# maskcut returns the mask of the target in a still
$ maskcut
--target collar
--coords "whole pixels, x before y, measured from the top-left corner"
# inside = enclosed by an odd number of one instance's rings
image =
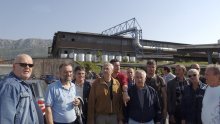
[[[177,81],[181,82],[179,78],[177,77],[176,76],[176,81]],[[183,77],[183,82],[186,81],[187,81],[185,77]]]
[[[83,87],[86,81],[84,79],[84,83],[83,81],[82,86],[78,85],[76,81],[76,79],[75,79],[71,82],[73,83],[77,86],[79,87]]]
[[[199,82],[197,90],[199,87],[199,89],[203,89],[206,88],[207,85],[203,83],[200,81]],[[190,83],[190,87],[193,88],[193,85],[191,81]]]
[[[145,76],[148,78],[156,78],[156,74],[155,74],[151,77]]]
[[[100,83],[102,84],[106,84],[105,79],[104,81],[104,77],[100,78]],[[114,86],[116,84],[116,80],[115,82],[116,78],[115,80],[112,76],[111,79],[111,81]]]
[[[61,81],[59,79],[58,83],[59,87],[65,88],[63,87],[65,86],[63,86]],[[73,85],[73,82],[70,82],[70,88],[73,87],[74,83]]]
[[[23,85],[29,86],[28,85],[25,81],[26,80],[23,80],[15,75],[14,72],[10,72],[9,75],[9,77],[16,79],[14,80],[22,84]]]
[[[140,89],[136,86],[137,90],[147,90],[148,86],[145,84],[144,83],[144,87]]]

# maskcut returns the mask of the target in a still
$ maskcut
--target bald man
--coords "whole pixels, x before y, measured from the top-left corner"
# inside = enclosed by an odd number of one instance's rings
[[[39,107],[36,103],[32,95],[32,94],[31,90],[29,86],[26,82],[26,80],[30,78],[34,64],[32,59],[29,55],[25,54],[19,54],[15,59],[13,63],[13,69],[12,71],[5,79],[1,80],[0,85],[0,123],[3,124],[33,124],[39,124],[43,123],[42,121],[43,116],[41,111]]]

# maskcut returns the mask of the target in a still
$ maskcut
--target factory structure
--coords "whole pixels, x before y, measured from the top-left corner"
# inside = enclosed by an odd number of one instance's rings
[[[116,58],[120,61],[134,62],[138,59],[141,59],[154,56],[160,58],[167,58],[171,57],[177,53],[177,48],[187,44],[174,43],[170,42],[147,40],[142,39],[142,31],[140,27],[139,27],[135,18],[132,19],[106,30],[99,34],[92,33],[78,32],[72,33],[74,32],[63,32],[59,31],[55,33],[52,46],[51,52],[51,56],[55,58],[71,58],[76,61],[86,61],[95,62],[99,61],[106,62],[112,59]]]
[[[136,60],[147,59],[165,60],[176,61],[174,60],[183,61],[193,61],[191,60],[200,61],[208,61],[208,63],[216,62],[220,60],[220,44],[191,45],[189,44],[160,41],[142,39],[142,30],[135,18],[129,20],[101,32],[100,34],[96,33],[80,32],[69,32],[57,31],[54,35],[52,46],[49,51],[50,56],[53,58],[69,58],[75,61],[81,61],[96,62],[100,61],[105,62],[109,61],[115,58],[120,61],[129,62],[136,62]]]
[[[52,47],[52,51],[51,53],[54,58],[71,58],[75,60],[76,61],[97,61],[101,58],[103,62],[116,58],[121,61],[124,60],[128,61],[135,62],[137,58],[140,58],[145,55],[162,55],[166,56],[170,54],[175,54],[175,49],[172,49],[185,44],[172,43],[148,40],[141,40],[139,43],[144,46],[149,46],[149,49],[144,49],[138,48],[136,47],[134,42],[136,42],[135,39],[121,36],[109,36],[100,34],[86,33],[78,32],[74,33],[68,32],[57,32],[54,37]],[[160,48],[166,48],[166,52],[162,49]]]

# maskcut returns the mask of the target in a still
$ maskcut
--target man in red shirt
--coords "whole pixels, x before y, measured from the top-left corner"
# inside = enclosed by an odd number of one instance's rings
[[[129,102],[130,97],[129,97],[127,92],[128,88],[128,85],[127,78],[124,74],[120,72],[120,63],[117,59],[113,59],[109,62],[114,66],[114,68],[113,72],[112,77],[118,80],[121,85],[123,94],[123,100],[125,104],[125,107],[128,100]]]

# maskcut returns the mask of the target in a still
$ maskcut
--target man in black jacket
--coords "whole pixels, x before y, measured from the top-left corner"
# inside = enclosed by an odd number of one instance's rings
[[[169,124],[180,124],[181,122],[181,101],[184,89],[185,86],[188,85],[188,81],[186,79],[184,75],[186,71],[186,69],[184,65],[176,65],[175,70],[176,76],[177,77],[172,80],[168,82],[167,87],[167,102],[168,108],[169,120]]]
[[[202,102],[207,85],[206,85],[199,80],[199,71],[195,69],[190,69],[187,73],[187,74],[189,78],[190,85],[188,85],[184,88],[181,105],[182,117],[182,124],[202,124],[201,118]]]
[[[84,124],[86,124],[87,120],[88,103],[89,94],[91,87],[90,82],[86,81],[85,79],[85,75],[86,71],[84,67],[80,66],[76,66],[78,67],[75,67],[74,71],[74,75],[75,79],[73,81],[74,85],[75,83],[76,91],[76,95],[81,97],[83,101],[81,102],[82,104],[82,112],[83,114],[81,115],[83,123]],[[77,118],[79,122],[79,115]]]
[[[146,72],[142,70],[137,70],[135,73],[135,85],[131,87],[128,91],[128,93],[130,97],[130,99],[127,104],[126,110],[128,114],[127,118],[126,116],[126,121],[129,123],[154,123],[154,121],[158,124],[158,123],[160,124],[161,118],[161,110],[157,92],[151,87],[145,84],[146,76]]]

